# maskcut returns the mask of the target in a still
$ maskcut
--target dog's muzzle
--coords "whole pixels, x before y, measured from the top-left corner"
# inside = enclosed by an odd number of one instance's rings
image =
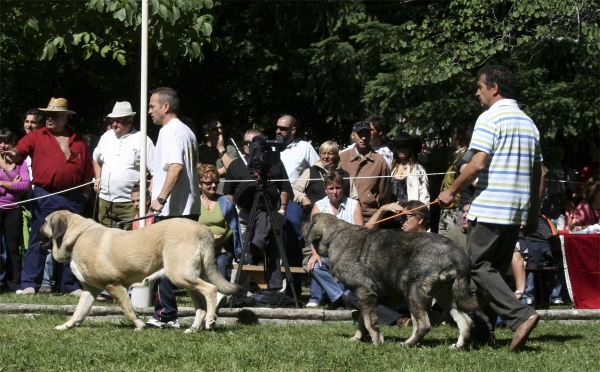
[[[46,234],[44,230],[44,228],[45,222],[38,230],[38,235],[40,244],[40,248],[48,250],[52,250],[52,241],[51,237]]]

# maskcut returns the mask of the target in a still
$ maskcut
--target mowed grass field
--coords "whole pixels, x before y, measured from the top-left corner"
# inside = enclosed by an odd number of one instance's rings
[[[541,322],[532,335],[524,352],[510,353],[507,348],[513,334],[510,330],[502,329],[497,330],[498,343],[496,348],[487,347],[473,348],[463,351],[453,351],[448,348],[457,338],[457,329],[447,325],[433,328],[419,347],[403,348],[396,345],[410,336],[411,328],[382,327],[387,342],[381,347],[375,347],[370,343],[358,343],[347,340],[355,333],[356,325],[337,323],[321,325],[222,325],[213,330],[187,335],[181,330],[166,330],[148,329],[137,333],[129,322],[84,322],[81,327],[65,332],[54,331],[52,327],[64,323],[64,315],[46,314],[31,316],[0,314],[0,371],[259,371],[540,371],[597,371],[600,358],[600,322]],[[77,299],[65,296],[34,296],[0,295],[0,303],[17,303],[75,304]],[[183,306],[190,306],[183,297],[179,303]]]

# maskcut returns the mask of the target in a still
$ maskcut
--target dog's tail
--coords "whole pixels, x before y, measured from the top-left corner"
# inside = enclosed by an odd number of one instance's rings
[[[465,312],[470,312],[481,318],[486,324],[490,332],[493,332],[493,328],[488,317],[482,312],[478,304],[475,296],[471,290],[471,278],[469,272],[465,273],[459,273],[456,278],[453,285],[453,296],[457,306],[461,310]]]
[[[245,297],[247,293],[243,286],[235,283],[232,283],[226,280],[218,269],[216,262],[215,251],[214,249],[210,249],[204,254],[202,263],[204,268],[205,274],[209,282],[217,287],[218,292],[227,295],[239,295]]]

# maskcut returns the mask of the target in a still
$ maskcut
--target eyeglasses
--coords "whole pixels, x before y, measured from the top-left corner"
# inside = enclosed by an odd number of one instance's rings
[[[55,121],[55,120],[64,118],[67,115],[64,113],[54,113],[50,112],[46,114],[46,120],[50,120]]]
[[[406,222],[409,218],[414,217],[415,217],[415,214],[405,214],[407,215],[400,216],[400,220],[402,223]]]
[[[244,146],[248,146],[253,142],[251,141],[245,141],[243,142]]]
[[[281,131],[287,131],[291,129],[291,127],[281,126],[276,126],[277,129]]]
[[[201,183],[207,186],[211,186],[209,185],[215,184],[217,185],[221,182],[218,180],[211,180],[207,181],[201,181]]]
[[[116,122],[120,124],[124,124],[128,122],[130,118],[131,117],[119,117],[115,118],[109,118],[110,122],[112,123]]]
[[[211,130],[216,132],[222,130],[223,128],[222,126],[219,126],[211,128]]]

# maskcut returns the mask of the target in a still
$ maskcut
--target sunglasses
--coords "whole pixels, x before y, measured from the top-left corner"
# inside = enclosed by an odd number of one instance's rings
[[[403,223],[406,222],[409,218],[414,217],[415,217],[415,214],[407,214],[399,217],[401,222]]]
[[[51,113],[51,112],[46,114],[46,120],[51,120],[53,121],[57,119],[61,119],[65,117],[66,117],[67,114],[63,113]]]
[[[201,183],[207,186],[209,186],[213,184],[219,185],[218,184],[221,182],[218,180],[212,180],[208,181],[201,181]]]
[[[277,129],[281,131],[288,131],[292,128],[290,127],[280,126],[276,126]]]
[[[111,124],[112,123],[117,122],[117,123],[122,124],[126,124],[128,122],[129,118],[130,117],[121,117],[119,118],[109,118]]]
[[[223,129],[223,127],[222,126],[219,126],[211,128],[212,131],[217,132]]]
[[[245,141],[243,142],[244,146],[248,146],[253,142],[251,141]]]

